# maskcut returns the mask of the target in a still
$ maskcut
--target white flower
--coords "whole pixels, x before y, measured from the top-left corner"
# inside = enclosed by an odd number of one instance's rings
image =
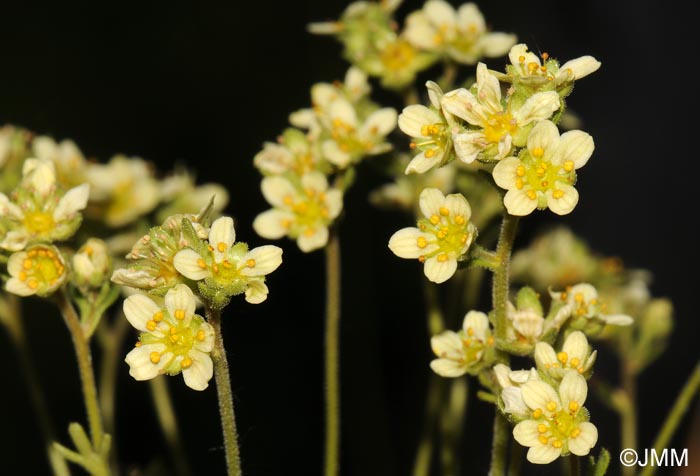
[[[509,53],[509,58],[512,65],[508,70],[526,82],[534,84],[544,84],[551,81],[556,85],[580,79],[600,69],[601,63],[591,56],[583,56],[567,62],[560,66],[556,60],[550,58],[547,53],[542,53],[543,64],[538,56],[530,52],[526,44],[517,44],[512,47]]]
[[[57,144],[52,138],[45,136],[40,136],[33,139],[32,144],[32,149],[36,157],[40,159],[44,159],[52,161],[56,169],[58,181],[67,186],[74,186],[85,182],[85,174],[87,163],[82,153],[76,144],[70,140],[64,140]]]
[[[106,244],[103,240],[95,238],[90,238],[85,243],[73,256],[72,261],[74,273],[72,277],[74,282],[79,286],[94,287],[100,287],[104,281],[108,279],[111,273],[112,262]]]
[[[257,216],[252,226],[260,236],[270,239],[277,239],[286,236],[296,240],[301,251],[308,252],[324,247],[328,240],[328,228],[338,216],[342,209],[342,191],[333,188],[329,189],[326,177],[317,171],[302,176],[298,188],[288,180],[280,176],[268,177],[264,178],[261,185],[263,195],[274,208]]]
[[[487,68],[485,64],[479,63],[477,67],[477,79],[474,92],[463,88],[446,93],[442,100],[443,109],[464,120],[470,125],[475,127],[454,134],[453,138],[456,156],[465,163],[471,163],[482,154],[483,158],[499,160],[507,156],[513,145],[520,146],[524,144],[531,125],[539,121],[549,118],[561,106],[558,94],[553,91],[539,92],[532,95],[516,110],[510,100],[503,106],[499,80]]]
[[[470,222],[471,208],[466,199],[460,194],[452,194],[445,196],[436,188],[427,188],[421,193],[419,203],[421,211],[425,218],[419,219],[417,228],[412,227],[399,230],[389,239],[389,249],[400,258],[417,259],[424,264],[424,274],[431,282],[443,283],[454,274],[457,268],[457,260],[466,253],[476,233],[476,227]]]
[[[46,159],[26,159],[22,169],[23,179],[10,198],[0,192],[0,248],[16,252],[24,248],[30,243],[64,240],[70,237],[80,225],[82,217],[79,212],[86,207],[89,193],[89,185],[85,184],[72,188],[64,193],[61,187],[57,184],[55,168],[52,162]]]
[[[391,144],[385,141],[386,136],[396,127],[397,117],[396,111],[392,108],[382,108],[370,114],[365,120],[361,121],[352,103],[343,98],[337,98],[328,105],[327,114],[323,117],[324,125],[330,132],[330,138],[323,141],[321,147],[323,155],[328,161],[341,168],[345,168],[365,156],[383,153],[391,149]]]
[[[585,379],[575,372],[569,372],[564,376],[557,391],[550,385],[541,380],[527,381],[521,387],[523,400],[531,412],[529,418],[517,424],[513,430],[513,436],[518,443],[529,448],[527,458],[532,464],[549,464],[560,456],[572,453],[579,456],[586,456],[598,440],[598,430],[589,420],[588,412],[583,406],[587,396],[587,385]]]
[[[405,36],[415,47],[444,54],[461,63],[473,65],[482,57],[497,57],[505,55],[516,42],[516,36],[512,34],[487,32],[485,20],[482,14],[474,3],[467,3],[460,6],[456,11],[450,4],[443,0],[429,0],[424,5],[422,10],[410,14],[406,20]]]
[[[264,144],[263,150],[254,156],[254,165],[264,174],[283,174],[290,171],[300,176],[312,171],[317,167],[320,153],[315,141],[310,140],[303,132],[296,129],[288,128],[278,139],[279,143],[268,142]]]
[[[21,296],[35,295],[46,296],[52,293],[66,281],[66,266],[65,261],[58,249],[53,246],[36,245],[30,247],[25,251],[16,252],[11,255],[7,263],[7,270],[10,276],[5,285],[5,289],[9,292]]]
[[[633,323],[633,318],[627,315],[621,314],[608,315],[604,313],[607,308],[606,304],[600,300],[596,288],[590,284],[586,283],[580,283],[570,287],[564,292],[550,292],[552,298],[567,304],[571,307],[573,317],[580,317],[590,319],[599,319],[607,324],[621,326],[627,326]]]
[[[431,361],[430,366],[435,373],[444,377],[458,377],[463,375],[478,364],[487,348],[493,345],[494,341],[489,328],[488,318],[483,312],[471,311],[466,314],[461,331],[457,333],[449,330],[431,338],[431,349],[438,358]]]
[[[522,385],[529,381],[540,380],[539,375],[535,369],[514,371],[504,364],[496,364],[493,369],[498,383],[502,390],[500,395],[504,405],[504,411],[512,415],[517,418],[524,418],[529,416],[530,410],[525,403],[522,396]]]
[[[524,309],[516,309],[512,303],[508,302],[506,316],[511,325],[509,330],[512,335],[509,340],[523,340],[530,344],[534,343],[542,336],[544,329],[544,317],[535,310],[530,308]]]
[[[186,385],[195,390],[205,390],[213,374],[213,363],[210,356],[214,343],[214,329],[200,316],[195,314],[196,301],[192,292],[185,284],[178,284],[165,295],[164,302],[165,306],[159,305],[146,295],[136,294],[127,298],[123,305],[124,314],[131,325],[141,332],[136,348],[129,352],[125,360],[130,367],[130,375],[137,380],[149,380],[161,374],[178,375],[181,371]]]
[[[263,302],[267,297],[268,291],[264,276],[274,271],[282,262],[282,250],[277,246],[267,245],[248,250],[246,243],[235,243],[235,231],[233,221],[230,217],[221,217],[212,223],[206,247],[187,248],[178,252],[174,258],[173,263],[178,272],[190,279],[197,281],[204,280],[206,285],[222,292],[228,297],[245,292],[246,301],[255,304]]]
[[[552,346],[543,341],[536,344],[534,356],[539,370],[555,379],[560,379],[569,371],[573,371],[579,374],[588,374],[592,367],[596,359],[597,351],[591,351],[587,340],[584,333],[580,331],[573,331],[566,339],[560,352],[556,353]]]
[[[510,214],[521,216],[530,214],[537,208],[548,208],[558,215],[569,214],[576,206],[579,196],[573,185],[576,181],[576,170],[585,165],[593,153],[594,143],[591,135],[577,130],[566,132],[560,136],[556,125],[550,121],[540,121],[532,130],[527,140],[527,150],[523,151],[519,157],[508,157],[497,164],[493,171],[493,177],[498,186],[508,191],[504,198],[504,204]]]

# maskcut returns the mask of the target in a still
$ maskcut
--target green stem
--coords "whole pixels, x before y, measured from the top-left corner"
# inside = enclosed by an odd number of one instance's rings
[[[413,472],[413,476],[429,476],[431,463],[433,452],[433,442],[435,434],[436,421],[442,405],[445,383],[443,378],[432,373],[429,377],[429,382],[423,431],[416,453]]]
[[[664,448],[667,448],[670,443],[672,437],[689,407],[693,399],[700,390],[700,362],[698,362],[682,389],[675,402],[654,442],[653,446],[657,454],[661,454]],[[641,471],[640,476],[648,476],[652,475],[655,469],[654,465],[648,465]]]
[[[637,413],[636,402],[637,398],[636,381],[636,375],[629,359],[623,357],[621,364],[621,383],[625,398],[625,405],[620,408],[621,426],[621,448],[637,449]],[[623,476],[633,476],[636,469],[632,466],[623,466],[622,471]]]
[[[424,279],[423,287],[426,307],[427,327],[430,336],[436,335],[442,332],[445,328],[445,319],[440,306],[437,286]]]
[[[242,473],[238,443],[238,436],[235,418],[233,396],[230,380],[229,368],[221,328],[221,318],[220,311],[207,307],[206,312],[207,320],[214,330],[215,334],[214,348],[211,354],[214,366],[214,373],[217,389],[220,416],[221,420],[228,476],[241,476]]]
[[[340,422],[340,381],[339,377],[340,317],[341,298],[340,293],[341,260],[340,255],[340,244],[337,234],[332,232],[325,250],[326,254],[326,321],[325,354],[326,406],[325,476],[336,476],[339,471]]]
[[[43,390],[27,345],[26,336],[21,316],[20,301],[18,297],[10,294],[6,294],[7,313],[5,322],[8,332],[17,352],[20,364],[21,373],[25,380],[27,389],[37,422],[44,441],[48,461],[54,476],[70,476],[70,472],[65,461],[53,446],[55,439],[55,432],[48,409]]]
[[[493,272],[492,294],[493,306],[495,313],[495,331],[497,340],[505,338],[506,330],[506,311],[508,299],[509,287],[509,274],[510,258],[518,224],[518,217],[511,215],[506,212],[504,215],[500,231],[496,252],[496,256],[498,260],[498,265]]]
[[[149,381],[154,406],[161,429],[168,445],[170,454],[173,462],[173,468],[178,476],[189,476],[191,472],[185,453],[184,446],[180,437],[177,418],[175,412],[167,381],[164,376],[159,376]]]
[[[506,462],[510,425],[498,408],[495,408],[495,413],[493,429],[492,449],[491,458],[491,465],[489,471],[488,476],[505,476]]]
[[[58,305],[71,335],[77,358],[87,416],[93,448],[97,449],[101,448],[104,431],[93,367],[90,347],[79,318],[65,291],[57,293]]]
[[[442,433],[442,441],[441,462],[444,476],[457,476],[459,471],[459,446],[461,439],[463,425],[468,403],[468,382],[467,377],[449,380],[449,392],[447,405],[443,407],[442,417],[440,422]]]
[[[113,326],[109,326],[106,322],[97,328],[97,337],[103,351],[100,369],[99,387],[100,405],[104,421],[105,431],[111,435],[115,435],[115,397],[118,371],[119,365],[122,361],[121,351],[123,342],[130,327],[126,318],[120,313],[117,317],[116,321]],[[117,453],[112,449],[113,455]]]

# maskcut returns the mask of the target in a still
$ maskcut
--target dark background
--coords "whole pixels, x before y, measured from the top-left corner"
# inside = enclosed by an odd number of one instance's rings
[[[229,189],[239,237],[256,246],[264,242],[252,232],[252,218],[267,207],[259,192],[259,177],[251,162],[255,153],[285,127],[288,113],[309,103],[308,88],[313,82],[341,79],[346,68],[335,41],[306,34],[305,23],[338,17],[346,2],[317,0],[301,2],[114,2],[2,5],[0,33],[0,122],[17,124],[58,139],[73,138],[86,155],[104,160],[118,151],[152,160],[164,171],[179,161],[196,169],[200,182],[219,181]],[[591,53],[604,63],[600,71],[578,83],[569,104],[584,120],[583,128],[595,137],[596,153],[580,175],[581,201],[572,215],[559,219],[545,212],[527,220],[518,243],[525,244],[536,229],[556,221],[570,226],[604,254],[621,256],[628,265],[654,271],[653,294],[673,299],[678,323],[668,352],[644,373],[640,383],[640,447],[648,447],[680,385],[698,358],[697,269],[700,265],[694,228],[697,212],[696,79],[687,68],[696,61],[690,13],[674,2],[602,1],[570,2],[533,0],[478,3],[495,30],[514,32],[534,49],[564,60]],[[420,273],[415,263],[394,258],[385,247],[390,234],[410,222],[402,215],[371,209],[365,197],[383,179],[366,167],[348,198],[342,230],[344,259],[343,372],[343,470],[345,475],[409,475],[421,423],[430,354],[420,298]],[[323,254],[302,255],[290,241],[282,241],[286,263],[269,278],[270,298],[256,307],[237,299],[227,311],[224,324],[239,424],[244,470],[249,475],[319,474],[322,460],[322,394]],[[26,318],[32,349],[63,442],[68,421],[84,420],[75,365],[67,334],[56,311],[44,306]],[[0,433],[0,474],[47,474],[39,437],[9,340],[0,333],[0,359],[4,364],[0,406],[4,411]],[[180,378],[170,379],[190,461],[201,475],[224,474],[214,387],[201,394],[187,389]],[[146,384],[131,381],[123,364],[119,383],[118,436],[121,458],[128,468],[143,467],[166,452],[153,415]],[[487,474],[491,408],[474,402],[467,425],[463,453],[471,474]],[[601,434],[598,445],[610,448],[615,469],[619,448],[615,414],[591,404]],[[530,469],[533,474],[558,474],[558,466]],[[421,5],[414,0],[401,8],[400,17]],[[383,101],[400,107],[399,98],[385,93]],[[604,368],[598,372],[614,379],[615,368]],[[503,67],[504,59],[487,61],[494,68]],[[674,447],[685,447],[682,439],[675,439]]]

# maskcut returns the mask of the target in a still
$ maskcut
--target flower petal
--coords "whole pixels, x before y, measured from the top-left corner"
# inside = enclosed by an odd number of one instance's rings
[[[183,377],[186,385],[195,390],[202,391],[208,387],[208,383],[211,379],[213,375],[213,363],[209,355],[205,353],[193,350],[189,353],[189,357],[192,361],[192,365],[182,371]]]
[[[328,238],[328,228],[320,224],[316,226],[307,228],[301,233],[297,239],[297,244],[303,252],[309,252],[323,247],[327,244]]]
[[[235,241],[235,232],[233,218],[224,216],[219,218],[212,223],[208,239],[211,246],[214,247],[214,252],[217,256],[217,261],[219,261],[218,257],[232,246]]]
[[[496,164],[492,173],[494,180],[499,187],[508,190],[515,188],[517,177],[517,168],[521,165],[521,161],[515,157],[507,157]]]
[[[517,40],[517,35],[499,32],[491,32],[483,35],[479,40],[479,45],[483,55],[486,57],[500,57],[506,54]]]
[[[579,199],[579,195],[576,189],[572,186],[559,181],[555,183],[557,187],[564,194],[559,197],[555,198],[552,190],[548,190],[545,195],[546,195],[547,204],[550,210],[556,214],[561,215],[565,215],[573,211]]]
[[[65,195],[60,200],[53,213],[53,217],[56,222],[72,218],[76,212],[84,209],[87,205],[90,187],[88,183],[84,183],[67,191]]]
[[[253,228],[257,234],[264,238],[271,239],[278,239],[286,235],[289,229],[288,226],[294,218],[294,214],[289,212],[276,209],[271,209],[258,215],[253,222]]]
[[[589,354],[589,345],[586,337],[584,333],[580,331],[575,331],[568,335],[562,347],[562,351],[566,353],[569,360],[576,358],[580,362],[583,364],[586,360]]]
[[[525,216],[530,214],[537,208],[538,202],[537,198],[531,199],[524,190],[510,189],[504,197],[504,205],[510,214],[518,216]]]
[[[592,155],[595,147],[593,139],[590,134],[577,130],[573,130],[562,134],[560,143],[556,155],[557,163],[561,164],[569,160],[574,163],[574,168],[578,169],[584,166]]]
[[[531,447],[528,451],[527,456],[528,461],[535,464],[548,464],[557,459],[561,454],[561,448],[556,448],[550,445],[540,445],[535,446]]]
[[[454,28],[457,19],[455,10],[450,4],[443,0],[428,0],[423,7],[423,11],[434,26],[445,28]]]
[[[444,359],[435,359],[430,362],[431,369],[437,374],[443,377],[454,378],[462,376],[466,373],[466,367],[465,365],[454,360]]]
[[[477,93],[480,101],[490,112],[495,113],[502,111],[501,98],[501,88],[499,80],[493,75],[489,71],[486,65],[480,62],[477,66],[476,72],[477,84]]]
[[[461,216],[467,221],[471,218],[471,209],[470,205],[465,197],[459,193],[455,194],[448,194],[445,198],[444,206],[449,210],[450,214],[454,217]]]
[[[154,315],[161,311],[161,307],[157,305],[154,301],[147,296],[142,294],[135,294],[128,297],[123,303],[123,311],[126,318],[133,327],[142,332],[151,332],[146,326],[148,321],[152,320]]]
[[[560,384],[559,390],[559,394],[561,398],[562,408],[568,409],[571,402],[576,402],[579,408],[584,405],[587,395],[587,384],[585,378],[575,371],[571,370],[566,372]]]
[[[326,197],[325,201],[328,212],[328,219],[332,220],[338,217],[343,207],[343,194],[341,190],[335,189],[331,189],[326,192]]]
[[[421,132],[423,126],[430,125],[441,122],[439,115],[432,110],[422,105],[411,105],[404,108],[398,119],[398,125],[402,132],[412,137],[423,137],[422,130]]]
[[[553,402],[557,405],[557,409],[561,409],[561,405],[559,397],[553,388],[548,384],[542,381],[536,380],[532,381],[528,381],[522,385],[523,398],[526,404],[533,410],[540,409],[544,411],[548,403]]]
[[[487,113],[485,109],[471,92],[463,88],[446,93],[443,97],[441,102],[444,109],[450,113],[468,122],[473,125],[480,126],[484,126],[487,121]]]
[[[527,139],[527,147],[532,155],[536,148],[541,148],[544,153],[544,159],[549,158],[557,149],[560,139],[558,128],[554,123],[548,120],[544,120],[537,123],[530,132]]]
[[[445,204],[445,197],[439,189],[433,188],[426,188],[421,193],[419,199],[419,206],[421,211],[425,218],[430,218],[434,215],[440,216],[440,210]]]
[[[286,179],[280,176],[264,177],[261,183],[261,190],[263,195],[267,202],[276,207],[281,208],[287,208],[283,200],[287,197],[292,197],[296,195],[296,191],[293,185]]]
[[[622,314],[616,314],[614,315],[599,315],[606,324],[620,326],[628,326],[634,323],[634,319],[630,316]]]
[[[213,349],[215,337],[215,333],[213,327],[209,324],[205,322],[202,322],[199,328],[198,332],[203,330],[204,334],[204,339],[200,341],[198,340],[194,345],[196,349],[202,352],[208,353]]]
[[[540,60],[538,56],[530,52],[526,44],[515,44],[511,49],[508,56],[511,63],[515,66],[522,66],[526,67],[526,65],[532,62],[536,63],[539,66],[541,66]],[[523,58],[523,61],[520,61],[520,58]]]
[[[261,276],[269,274],[278,268],[282,262],[282,249],[273,245],[264,245],[250,250],[241,260],[246,264],[239,272],[245,276]]]
[[[176,320],[176,311],[184,311],[183,324],[186,328],[189,324],[195,311],[196,303],[193,292],[191,290],[186,284],[178,284],[167,292],[164,299],[165,305],[172,318]]]
[[[339,167],[346,167],[350,163],[352,156],[347,152],[343,151],[335,140],[329,139],[322,143],[321,147],[324,157],[330,162]]]
[[[568,444],[569,449],[574,455],[583,456],[589,454],[591,448],[594,447],[598,439],[598,432],[596,426],[589,422],[583,422],[579,424],[578,428],[580,432],[577,437],[569,439]]]
[[[513,430],[514,439],[523,446],[528,447],[532,447],[542,445],[539,441],[538,422],[534,420],[524,420],[516,425]]]
[[[257,304],[261,303],[266,300],[269,291],[267,286],[263,280],[250,281],[245,291],[245,297],[246,301],[252,304]]]
[[[520,109],[515,114],[516,123],[521,127],[535,121],[549,119],[552,115],[560,106],[560,101],[559,96],[555,91],[537,92],[530,97]]]
[[[483,150],[486,139],[483,132],[477,131],[472,131],[468,132],[456,133],[452,135],[455,153],[458,159],[465,163],[469,164],[472,163]]]
[[[185,249],[178,252],[173,259],[174,266],[178,272],[189,279],[197,281],[205,278],[209,276],[210,272],[208,268],[199,266],[202,261],[202,258],[198,253],[191,249]]]
[[[360,136],[365,137],[369,136],[376,138],[382,138],[394,130],[397,124],[397,113],[395,109],[391,108],[382,108],[370,114],[365,121],[359,132]]]
[[[406,174],[419,174],[424,173],[436,166],[440,163],[444,155],[442,151],[441,151],[430,158],[426,158],[425,152],[422,152],[414,157],[408,165],[405,171]]]
[[[167,347],[163,344],[146,344],[135,348],[127,354],[125,361],[130,367],[129,374],[136,380],[140,381],[152,379],[159,375],[172,359],[172,354],[169,353],[163,354]],[[161,354],[159,362],[154,364],[151,360],[151,354],[154,352]]]
[[[5,290],[13,294],[20,296],[29,296],[35,294],[37,290],[31,288],[23,281],[15,277],[11,277],[5,284]]]
[[[434,237],[430,234],[425,233],[414,227],[410,227],[399,230],[393,234],[389,241],[388,245],[391,251],[398,257],[406,259],[417,259],[421,256],[436,250],[438,246],[433,243]],[[422,248],[417,245],[420,238],[425,239],[428,244]]]
[[[567,80],[571,81],[580,79],[600,69],[601,63],[592,56],[586,55],[566,62],[561,66],[557,75],[557,81]]]
[[[477,311],[469,311],[465,316],[462,327],[465,335],[474,337],[482,341],[482,342],[486,340],[487,334],[490,334],[488,317],[483,312]]]
[[[454,258],[448,258],[447,260],[443,261],[438,260],[437,257],[431,257],[426,260],[424,264],[424,274],[430,281],[438,284],[443,283],[453,276],[457,269],[457,260]]]

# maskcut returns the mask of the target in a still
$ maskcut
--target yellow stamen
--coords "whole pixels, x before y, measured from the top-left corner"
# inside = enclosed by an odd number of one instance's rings
[[[534,410],[532,414],[532,418],[537,419],[541,418],[543,413],[542,410],[538,408],[539,409]]]
[[[157,324],[156,321],[152,320],[150,320],[146,323],[146,327],[149,331],[153,331],[157,328]]]
[[[563,197],[564,196],[564,192],[563,191],[559,189],[555,189],[552,193],[552,195],[555,199],[559,199]]]
[[[555,411],[557,407],[556,403],[552,401],[549,401],[546,405],[546,409],[551,412]]]
[[[217,244],[217,248],[219,252],[223,252],[226,250],[227,246],[224,242],[220,242]]]
[[[445,253],[440,253],[437,258],[438,262],[446,262],[449,258],[447,254]]]
[[[31,269],[33,265],[33,263],[31,259],[25,259],[23,262],[23,268],[27,270]]]
[[[542,157],[544,153],[544,149],[541,147],[536,147],[532,150],[531,155],[537,158],[541,158]]]
[[[566,160],[563,165],[564,170],[567,172],[571,172],[574,168],[574,162],[571,160]]]
[[[161,355],[157,352],[156,353],[155,351],[150,353],[150,359],[153,364],[157,364],[159,363],[161,359]]]
[[[576,368],[579,366],[580,362],[581,361],[577,358],[575,357],[571,359],[570,364],[571,367]]]
[[[174,313],[174,317],[178,320],[183,320],[185,317],[185,310],[181,309],[176,309]]]
[[[544,445],[546,445],[548,443],[549,439],[546,437],[542,435],[537,439]]]
[[[204,269],[206,268],[206,264],[204,260],[200,258],[200,259],[197,260],[197,264],[200,268]]]
[[[559,440],[554,440],[552,443],[552,445],[553,447],[558,449],[562,447],[563,445],[563,443]]]
[[[251,258],[246,261],[246,265],[248,268],[252,268],[256,266],[256,260]]]
[[[204,330],[199,330],[196,336],[197,340],[202,341],[204,341],[206,336]]]
[[[164,314],[162,311],[159,311],[155,313],[152,318],[156,323],[160,322],[163,320]]]
[[[430,224],[436,225],[440,222],[440,218],[436,215],[432,215],[429,220],[432,223]]]
[[[534,200],[537,198],[537,193],[533,190],[528,190],[527,193],[526,193],[529,199]]]
[[[578,403],[575,401],[571,401],[568,407],[571,412],[576,412],[579,408],[580,407]]]
[[[449,216],[449,210],[445,207],[440,207],[439,210],[440,215],[445,216]]]
[[[33,290],[38,288],[38,282],[34,279],[29,279],[31,280],[27,281],[27,285]]]
[[[457,215],[454,220],[457,225],[463,225],[465,222],[465,218],[461,215]]]
[[[427,245],[427,241],[425,237],[421,236],[422,237],[418,237],[417,242],[417,246],[422,249],[423,247],[424,249]]]
[[[570,436],[571,438],[575,438],[579,436],[581,432],[582,431],[578,428],[575,428],[571,431]]]
[[[567,353],[562,351],[557,354],[557,358],[562,364],[566,364],[567,360],[568,362],[568,357]]]
[[[548,429],[548,428],[545,424],[540,423],[537,427],[539,433],[546,433]]]
[[[183,359],[181,363],[181,367],[183,370],[189,368],[192,364],[193,363],[191,358],[187,357]]]

